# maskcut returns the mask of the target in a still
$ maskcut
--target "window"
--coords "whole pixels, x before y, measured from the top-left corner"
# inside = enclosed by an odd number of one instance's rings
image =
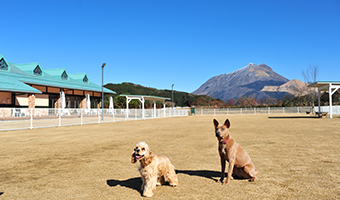
[[[0,60],[0,69],[3,70],[8,70],[8,67],[3,58]]]
[[[86,83],[88,83],[88,79],[86,75],[85,76],[83,79],[83,82]]]
[[[64,71],[61,76],[61,79],[66,80],[68,80],[68,76],[65,71]]]
[[[37,66],[33,71],[34,75],[38,75],[41,76],[42,74],[42,72],[39,66]]]

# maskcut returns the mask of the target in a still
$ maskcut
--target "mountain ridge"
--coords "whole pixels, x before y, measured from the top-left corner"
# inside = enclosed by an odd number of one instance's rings
[[[224,100],[227,100],[240,97],[248,93],[258,93],[261,98],[265,96],[270,96],[264,93],[261,89],[265,86],[279,86],[289,81],[290,80],[280,75],[273,71],[270,67],[265,64],[261,63],[257,65],[253,63],[249,63],[248,65],[242,68],[227,74],[222,74],[211,78],[203,84],[196,90],[191,94],[202,95],[206,95]]]
[[[306,89],[308,84],[306,83],[296,79],[293,79],[288,82],[282,85],[278,86],[266,86],[260,91],[275,92],[287,92],[291,94],[296,96],[299,95],[307,95],[308,93],[308,91]]]

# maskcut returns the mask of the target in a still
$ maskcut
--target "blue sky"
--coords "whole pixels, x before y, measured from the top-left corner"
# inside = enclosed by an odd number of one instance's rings
[[[9,62],[20,63],[39,62],[40,66],[45,69],[66,68],[68,73],[86,72],[91,82],[101,85],[101,64],[106,62],[104,84],[130,82],[159,89],[171,89],[171,85],[175,83],[174,90],[192,92],[213,76],[229,73],[245,66],[251,62],[257,64],[263,63],[271,67],[274,71],[287,78],[303,80],[302,71],[313,65],[319,65],[319,81],[340,81],[340,1],[336,0],[313,1],[283,0],[256,1],[188,0],[114,0],[110,1],[62,0],[0,0],[1,12],[0,52]]]

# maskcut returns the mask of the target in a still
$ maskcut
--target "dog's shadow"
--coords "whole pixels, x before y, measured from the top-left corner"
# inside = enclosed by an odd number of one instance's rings
[[[136,178],[132,178],[125,180],[120,180],[110,179],[106,181],[107,183],[110,187],[115,187],[119,185],[123,187],[126,187],[137,191],[140,193],[141,193],[141,189],[142,181],[141,177],[134,177]],[[176,174],[186,174],[190,176],[197,176],[210,179],[216,181],[216,183],[219,179],[221,175],[221,172],[219,171],[203,170],[175,170],[176,172]],[[169,183],[167,182],[163,185],[169,185]],[[227,173],[225,175],[227,178]]]
[[[108,186],[112,187],[115,187],[119,185],[123,187],[125,187],[138,191],[139,193],[141,188],[142,182],[142,181],[141,177],[134,177],[136,178],[132,178],[125,180],[120,180],[110,179],[106,181]]]
[[[134,177],[136,178],[132,178],[125,180],[120,180],[110,179],[106,181],[108,186],[113,187],[115,187],[119,185],[123,187],[125,187],[138,191],[140,193],[141,193],[142,179],[141,177]],[[165,182],[162,186],[170,186],[169,182]]]
[[[186,174],[190,176],[197,176],[210,179],[216,181],[218,181],[221,175],[221,172],[217,171],[205,170],[176,170],[176,173],[179,174]]]
[[[216,182],[220,180],[221,175],[221,171],[202,170],[176,170],[176,173],[179,174],[179,173],[186,174],[192,176],[197,176],[210,179],[216,181]],[[233,179],[238,180],[243,180],[244,178],[237,177],[233,175]],[[225,175],[225,179],[228,175],[228,174],[226,171]]]

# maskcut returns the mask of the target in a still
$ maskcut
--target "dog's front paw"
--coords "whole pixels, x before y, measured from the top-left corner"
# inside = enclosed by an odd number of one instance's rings
[[[224,185],[228,185],[229,183],[229,181],[227,181],[222,184]]]
[[[179,184],[176,183],[170,183],[170,186],[175,187]]]
[[[219,183],[223,185],[223,180],[220,179],[216,182]]]
[[[152,197],[153,195],[153,193],[143,193],[143,196],[146,197]]]

